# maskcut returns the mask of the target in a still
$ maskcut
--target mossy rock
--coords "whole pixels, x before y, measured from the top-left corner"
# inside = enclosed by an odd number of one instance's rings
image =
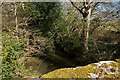
[[[98,71],[97,67],[93,67],[92,65],[88,65],[88,66],[73,68],[65,68],[56,70],[42,76],[42,78],[89,78],[89,73],[92,73],[96,71],[96,68]]]
[[[119,70],[118,71],[117,73],[113,73],[107,74],[102,71],[104,71],[103,68],[107,70],[109,69],[106,69],[110,66],[112,69],[113,67],[113,70],[117,68],[119,69],[119,67],[120,64],[117,62],[111,61],[111,63],[110,63],[106,61],[106,63],[101,64],[101,67],[97,67],[99,66],[95,64],[90,64],[85,66],[81,66],[74,68],[66,68],[58,69],[54,71],[48,73],[42,76],[42,78],[59,78],[57,79],[64,78],[78,78],[76,79],[81,78],[90,78],[90,73],[94,74],[98,74],[99,72],[98,78],[101,78],[99,77],[104,78],[120,78]],[[102,74],[99,73],[102,72]],[[99,61],[98,63],[100,63]]]
[[[119,67],[119,63],[113,62],[111,64],[112,67]]]
[[[120,63],[120,59],[116,59],[117,62]]]
[[[105,63],[104,64],[103,62],[102,67],[106,68],[110,66],[109,65]]]

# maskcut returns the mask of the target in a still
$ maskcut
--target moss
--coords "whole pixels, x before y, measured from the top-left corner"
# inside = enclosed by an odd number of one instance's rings
[[[111,68],[110,71],[114,73],[115,71],[116,73],[116,69],[115,68]]]
[[[89,64],[92,65],[90,66],[97,67],[97,64]]]
[[[109,79],[107,78],[112,78],[119,79],[120,78],[120,74],[110,74],[108,75],[104,75],[104,78]]]
[[[116,60],[118,64],[118,68],[120,69],[120,59],[116,59]]]
[[[99,72],[100,72],[104,71],[100,68],[95,68],[94,72],[92,73],[97,74]]]
[[[103,71],[102,68],[98,68],[96,64],[91,64],[86,66],[74,68],[65,68],[56,70],[46,74],[41,77],[44,78],[60,78],[58,79],[63,78],[89,78],[90,74],[90,73],[97,74],[98,74],[98,73]],[[104,73],[99,76],[101,78],[120,78],[120,74],[106,74]],[[102,64],[102,67],[107,68],[111,65],[114,69],[115,68],[118,67],[118,63],[116,62],[112,62],[110,65],[105,63]]]
[[[67,69],[68,68],[62,68],[64,69],[59,69],[44,75],[44,76],[41,77],[46,78],[69,78],[75,76],[75,74],[73,74],[73,70],[71,68]]]
[[[112,62],[111,65],[113,67],[118,68],[118,65],[120,65],[116,62]]]
[[[95,70],[96,69],[92,66],[91,65],[87,66],[81,67],[75,70],[75,74],[77,75],[77,78],[88,78],[89,74],[89,73],[93,73]]]
[[[118,79],[120,79],[120,73],[116,74],[114,74],[114,77]]]
[[[103,63],[101,66],[104,68],[106,68],[110,66],[106,63]]]
[[[120,63],[120,59],[116,59],[117,62]]]
[[[90,72],[91,73],[95,72],[95,70],[97,69],[90,65],[88,66],[80,67],[76,69],[75,70],[71,68],[67,69],[68,68],[59,69],[49,73],[42,76],[42,78],[88,78]]]
[[[98,76],[100,77],[98,78],[105,78],[105,80],[109,80],[114,78],[116,80],[116,79],[120,79],[120,74],[102,74]]]

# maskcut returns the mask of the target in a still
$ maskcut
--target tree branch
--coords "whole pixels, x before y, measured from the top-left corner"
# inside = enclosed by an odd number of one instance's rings
[[[96,4],[95,2],[94,9],[99,3],[101,2],[97,2]]]
[[[73,6],[74,7],[80,12],[81,12],[81,9],[78,8],[72,1],[73,0],[69,0]]]

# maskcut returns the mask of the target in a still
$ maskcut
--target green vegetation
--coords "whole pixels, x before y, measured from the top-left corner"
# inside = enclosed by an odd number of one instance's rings
[[[3,80],[10,80],[12,78],[23,77],[19,74],[17,74],[16,70],[20,68],[21,67],[19,63],[18,64],[18,59],[19,59],[23,56],[24,52],[22,49],[24,48],[25,41],[21,39],[19,40],[15,39],[8,34],[9,33],[4,33],[3,36],[4,36],[2,40],[3,40],[3,44],[2,55],[3,56],[2,63],[2,74]]]
[[[23,2],[19,3],[3,3],[2,20],[3,25],[2,30],[2,54],[3,58],[2,63],[2,78],[5,80],[9,80],[15,78],[29,78],[30,76],[34,78],[38,78],[45,74],[43,77],[50,78],[54,77],[61,78],[88,78],[89,73],[94,73],[96,74],[102,70],[99,67],[98,69],[96,64],[90,64],[96,62],[110,60],[116,60],[119,64],[120,54],[120,30],[119,25],[120,27],[119,12],[119,2],[117,3],[112,2],[106,4],[102,3],[96,4],[97,3],[90,4],[94,6],[94,8],[90,6],[85,5],[89,3],[84,4],[80,2],[81,3],[77,3],[71,2],[72,3],[49,2],[31,2],[33,3],[28,2],[26,3]],[[112,76],[104,75],[110,78],[114,76],[118,77],[120,75],[116,74],[117,75],[109,74]],[[105,63],[101,66],[105,68],[110,66]],[[117,68],[116,62],[113,62],[111,65]],[[66,68],[69,67],[75,67],[78,66],[82,66],[76,69],[72,68]],[[63,69],[58,70],[62,67]],[[114,9],[115,7],[114,11],[110,11]],[[91,12],[87,12],[91,10]],[[115,70],[111,69],[113,71]]]

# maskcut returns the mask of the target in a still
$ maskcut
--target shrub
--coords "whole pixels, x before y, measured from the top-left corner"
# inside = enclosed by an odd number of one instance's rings
[[[17,78],[20,77],[20,74],[18,74],[14,71],[18,68],[20,68],[20,65],[19,65],[17,60],[23,55],[24,51],[25,50],[22,50],[24,46],[25,42],[24,40],[20,39],[16,39],[12,37],[7,33],[4,33],[3,36],[3,41],[2,39],[3,43],[2,56],[3,56],[2,63],[2,76],[3,80],[9,80],[13,78]]]

